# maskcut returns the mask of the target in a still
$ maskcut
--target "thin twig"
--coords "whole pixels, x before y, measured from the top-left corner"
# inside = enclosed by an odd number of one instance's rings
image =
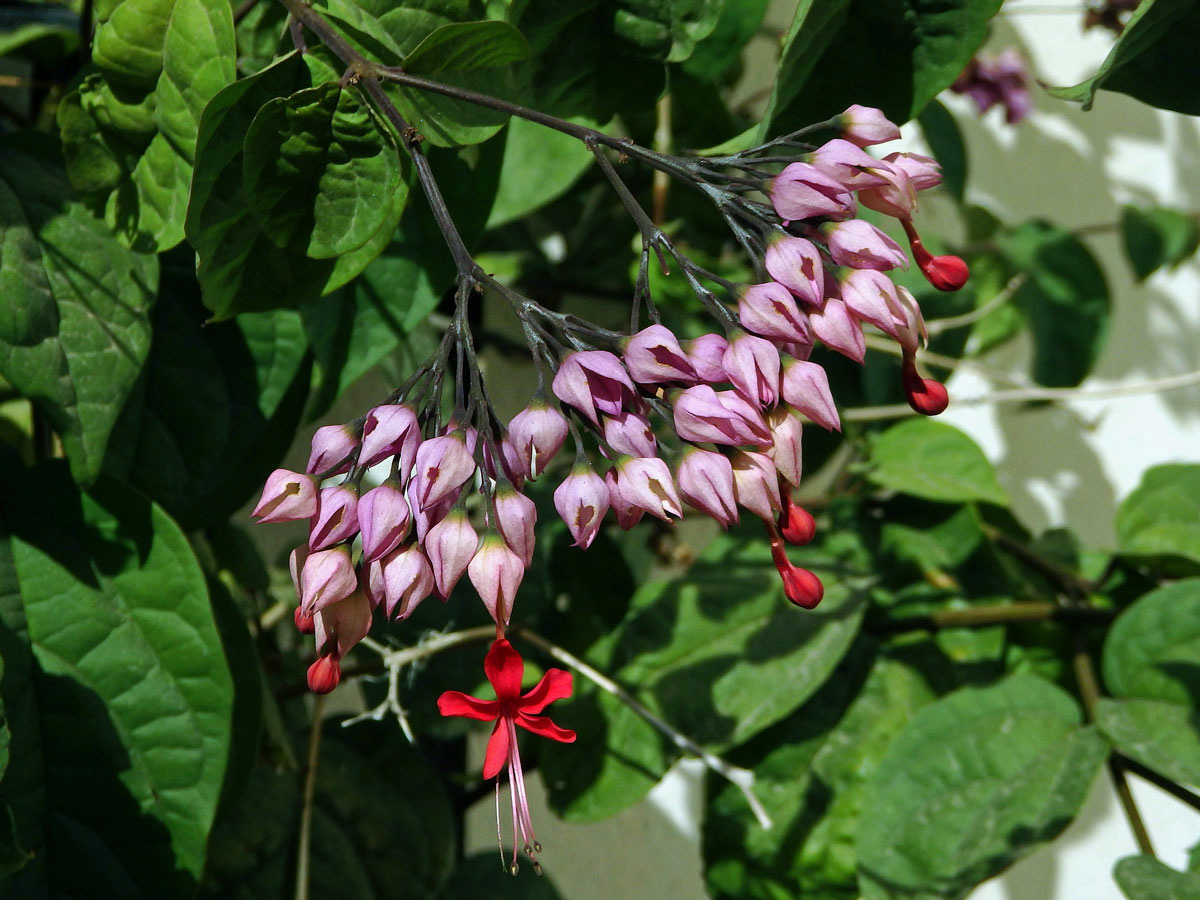
[[[325,696],[317,694],[313,707],[300,824],[297,852],[295,893],[295,900],[309,900],[309,872],[311,833],[322,724],[322,712]]]
[[[759,824],[765,829],[772,827],[772,821],[765,808],[752,790],[755,780],[753,772],[733,765],[709,752],[653,713],[613,680],[569,652],[526,628],[516,627],[509,631],[539,647],[550,656],[581,674],[598,687],[616,698],[669,739],[681,750],[699,758],[708,769],[733,784],[742,794]]]
[[[1122,755],[1118,755],[1122,765],[1128,772],[1135,774],[1159,788],[1194,809],[1200,812],[1200,796],[1187,788],[1165,777],[1136,761]]]
[[[935,336],[951,330],[971,325],[984,318],[997,309],[1009,302],[1026,281],[1027,273],[1021,272],[1011,278],[1007,284],[992,298],[982,306],[961,315],[926,321],[927,334]]]
[[[920,616],[909,616],[886,620],[872,626],[873,630],[889,633],[964,627],[981,627],[1022,622],[1058,622],[1072,624],[1106,624],[1116,617],[1116,611],[1090,607],[1067,607],[1049,602],[1039,601],[978,606],[961,609],[947,609]]]

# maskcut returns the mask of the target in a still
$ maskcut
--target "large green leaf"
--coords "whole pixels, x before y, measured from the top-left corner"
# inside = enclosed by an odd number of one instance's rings
[[[405,71],[417,75],[437,75],[447,72],[498,67],[522,61],[529,56],[529,46],[520,32],[506,22],[486,20],[485,21],[452,23],[439,27],[424,38],[405,58]]]
[[[1090,110],[1098,89],[1124,93],[1157,107],[1193,115],[1200,114],[1200,98],[1187,74],[1193,70],[1195,48],[1200,38],[1200,5],[1194,0],[1144,0],[1132,14],[1123,32],[1094,76],[1074,86],[1048,89],[1053,96],[1082,103],[1083,110]]]
[[[958,502],[982,501],[1007,506],[1010,500],[998,482],[993,468],[976,444],[964,433],[948,425],[919,417],[894,425],[877,438],[872,447],[869,477],[875,484],[909,495],[942,502]]]
[[[1143,281],[1162,266],[1176,267],[1192,256],[1200,245],[1200,224],[1195,216],[1179,210],[1163,207],[1145,207],[1122,206],[1120,225],[1124,247],[1138,280]]]
[[[116,425],[105,469],[163,505],[185,528],[194,529],[226,518],[252,495],[289,446],[299,425],[310,379],[305,336],[299,312],[288,310],[245,314],[232,321],[207,325],[190,260],[175,259],[164,267],[162,292],[155,310],[153,344],[142,379]]]
[[[765,541],[737,532],[714,542],[684,578],[647,584],[633,598],[629,615],[596,653],[604,666],[646,706],[696,741],[718,748],[740,743],[792,712],[819,688],[848,649],[862,619],[863,595],[843,575],[827,579],[826,597],[816,611],[800,611],[786,602]],[[542,754],[552,803],[568,819],[596,818],[636,801],[661,776],[662,740],[647,724],[603,694],[598,702],[585,696],[583,700],[563,706],[562,719],[587,730],[591,739],[580,743],[595,749],[583,760],[575,749],[547,748]],[[836,552],[826,545],[823,558],[807,563],[819,572]],[[597,724],[596,712],[606,714]]]
[[[854,844],[861,816],[871,810],[863,805],[866,780],[883,757],[889,745],[914,714],[934,698],[918,671],[892,657],[878,656],[865,644],[860,653],[852,653],[822,689],[794,714],[730,753],[728,759],[755,772],[755,792],[774,821],[772,827],[764,830],[756,824],[739,790],[710,775],[703,848],[709,889],[714,897],[744,900],[797,896],[819,900],[857,896]]]
[[[12,758],[0,791],[16,815],[21,840],[36,856],[9,884],[12,896],[186,896],[198,879],[226,765],[233,688],[209,605],[203,576],[182,532],[162,510],[117,483],[103,478],[90,493],[78,494],[62,464],[50,463],[11,478],[5,487],[3,513],[6,583],[20,592],[0,597],[0,645],[6,664],[2,693],[13,731]]]
[[[1129,900],[1190,900],[1200,895],[1200,872],[1178,872],[1150,856],[1125,857],[1117,863],[1114,872],[1115,881]]]
[[[1200,783],[1200,656],[1200,579],[1189,579],[1147,593],[1123,612],[1107,635],[1103,655],[1103,671],[1106,688],[1116,699],[1101,701],[1096,712],[1097,725],[1122,753],[1172,778],[1191,784]]]
[[[1083,242],[1066,230],[1042,221],[1034,221],[1023,224],[1000,238],[1000,245],[1015,267],[1029,275],[1013,300],[1026,312],[1034,342],[1033,378],[1041,385],[1068,387],[1079,384],[1089,373],[1097,360],[1107,338],[1111,307],[1111,300],[1104,273],[1093,255]]]
[[[110,227],[132,246],[149,251],[162,251],[182,241],[188,192],[201,115],[208,102],[236,77],[236,54],[231,5],[224,0],[120,0],[100,5],[92,58],[99,71],[87,76],[57,109],[70,180],[88,201],[103,212]]]
[[[519,219],[565,193],[592,164],[594,157],[578,139],[550,130],[526,120],[513,118],[506,129],[504,159],[498,188],[488,221],[488,228],[497,227]]]
[[[398,148],[380,133],[373,119],[351,91],[330,82],[267,102],[256,114],[246,134],[243,149],[245,199],[261,230],[279,247],[317,259],[335,258],[361,247],[388,222],[403,208],[408,185],[403,181]]]
[[[927,103],[953,82],[985,39],[988,21],[998,11],[1002,0],[801,0],[784,44],[783,54],[759,135],[762,139],[826,119],[857,103],[881,108],[894,121],[902,123],[918,115]]]
[[[61,437],[76,480],[89,483],[100,470],[110,432],[142,368],[150,343],[150,311],[159,274],[156,259],[126,250],[73,196],[62,170],[56,163],[51,147],[12,140],[0,146],[0,350],[0,374],[38,407]]]
[[[1119,549],[1123,554],[1140,558],[1173,572],[1182,571],[1194,572],[1200,563],[1200,465],[1170,464],[1153,467],[1146,471],[1139,486],[1121,504],[1117,511],[1116,522]]]
[[[451,810],[439,777],[403,738],[394,723],[363,723],[348,730],[327,728],[321,740],[312,823],[310,868],[310,895],[360,900],[423,900],[436,895],[454,865],[456,841]],[[300,818],[302,773],[274,772],[262,767],[255,770],[243,799],[213,837],[202,896],[230,900],[249,900],[293,896],[297,832]]]
[[[1080,709],[1066,693],[1035,676],[1015,675],[987,688],[964,688],[919,711],[891,746],[870,780],[864,805],[872,813],[862,821],[857,843],[860,884],[865,900],[884,898],[963,898],[979,883],[1063,830],[1079,809],[1108,749],[1093,729],[1080,727]]]
[[[293,307],[332,291],[358,274],[390,241],[402,215],[406,191],[400,188],[380,196],[380,207],[367,213],[379,227],[361,244],[335,258],[315,259],[296,249],[280,247],[255,214],[248,188],[267,188],[259,179],[251,183],[244,141],[260,109],[276,98],[285,98],[310,86],[310,71],[298,54],[291,54],[264,71],[227,87],[206,108],[201,127],[186,225],[188,239],[198,253],[198,274],[206,305],[219,321],[240,312]],[[343,196],[308,197],[314,219],[323,218],[326,229],[319,237],[299,227],[297,233],[306,248],[315,239],[322,250],[337,249],[338,235],[328,228],[355,216],[372,187],[352,181]],[[354,175],[353,170],[331,172],[329,184],[337,191],[340,177]],[[298,205],[295,180],[285,185]]]

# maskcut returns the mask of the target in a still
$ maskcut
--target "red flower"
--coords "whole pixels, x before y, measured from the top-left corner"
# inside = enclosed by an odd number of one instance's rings
[[[541,871],[534,854],[542,849],[534,837],[526,795],[516,733],[517,725],[538,735],[563,742],[574,742],[577,736],[574,731],[557,726],[545,716],[536,715],[553,701],[570,697],[572,690],[572,674],[560,669],[548,669],[536,686],[524,695],[520,693],[524,669],[523,659],[505,638],[493,642],[484,662],[485,673],[497,696],[497,700],[483,700],[458,691],[445,691],[438,699],[439,710],[443,716],[457,716],[486,721],[497,721],[487,747],[482,777],[488,779],[498,775],[506,766],[509,774],[514,836],[519,832],[524,842],[524,852],[530,857],[536,871]],[[511,870],[515,875],[517,849],[514,845]]]

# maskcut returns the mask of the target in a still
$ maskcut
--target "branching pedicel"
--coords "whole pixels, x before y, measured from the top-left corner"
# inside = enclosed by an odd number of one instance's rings
[[[269,478],[253,515],[263,522],[311,520],[309,542],[292,553],[291,571],[300,599],[294,619],[301,632],[315,634],[317,658],[307,673],[310,689],[322,694],[337,687],[343,655],[365,637],[380,604],[390,619],[405,619],[431,593],[445,600],[465,573],[495,621],[496,638],[486,666],[498,700],[482,702],[451,691],[440,702],[443,713],[497,719],[484,777],[508,768],[515,828],[535,854],[513,722],[530,727],[528,714],[570,693],[570,677],[555,676],[555,690],[519,697],[520,658],[505,638],[517,591],[533,556],[536,510],[522,486],[541,476],[570,437],[575,462],[554,493],[554,505],[581,550],[591,545],[610,508],[620,528],[631,529],[646,513],[666,521],[683,516],[685,504],[729,526],[744,508],[763,519],[786,596],[799,607],[814,608],[824,593],[818,577],[788,561],[786,543],[805,544],[813,537],[813,520],[790,496],[801,477],[801,433],[804,420],[834,431],[841,426],[824,369],[808,357],[816,341],[860,363],[865,355],[864,322],[893,337],[901,347],[903,388],[914,411],[935,416],[948,405],[945,387],[918,374],[915,359],[925,334],[920,310],[913,296],[883,273],[909,263],[902,248],[856,214],[858,203],[901,220],[917,264],[935,288],[956,291],[968,277],[962,259],[926,252],[911,220],[918,192],[941,182],[935,161],[906,152],[875,159],[862,148],[897,138],[900,130],[877,110],[854,106],[838,117],[730,156],[704,158],[667,155],[489,97],[416,78],[368,62],[346,45],[311,9],[288,1],[289,10],[350,66],[347,81],[358,85],[402,138],[458,267],[456,310],[439,348],[386,401],[352,423],[319,428],[305,473],[277,470]],[[451,220],[416,134],[386,97],[380,78],[441,92],[520,115],[582,139],[641,231],[642,248],[628,335],[544,307],[484,273],[471,257]],[[709,197],[759,272],[761,284],[735,285],[696,264],[657,227],[622,181],[605,148],[667,173]],[[505,299],[520,322],[538,376],[538,388],[527,407],[505,424],[492,406],[467,321],[467,305],[491,295]],[[663,267],[677,266],[721,330],[682,342],[662,323],[648,284],[651,252]],[[391,461],[384,483],[363,492],[366,470]],[[841,135],[816,147],[802,141],[808,134],[834,131]],[[575,735],[547,724],[532,729],[562,741]],[[450,397],[454,411],[443,422],[443,403]],[[644,309],[653,324],[637,327]]]

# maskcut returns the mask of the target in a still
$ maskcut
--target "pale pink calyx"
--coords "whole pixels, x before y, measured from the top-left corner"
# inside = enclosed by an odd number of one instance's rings
[[[732,410],[722,403],[717,393],[708,385],[698,385],[669,396],[673,406],[673,421],[676,433],[683,439],[696,443],[713,443],[732,446],[757,443],[758,439],[752,426],[739,411]]]
[[[572,472],[558,487],[553,494],[555,507],[574,539],[574,546],[587,549],[595,539],[610,504],[609,492],[604,480],[585,462],[578,462]]]
[[[638,458],[622,457],[617,462],[617,487],[626,503],[630,506],[644,511],[664,521],[669,521],[670,517],[683,517],[680,500],[666,463],[661,458]]]
[[[318,655],[330,654],[340,659],[369,632],[371,621],[372,607],[364,592],[357,590],[341,600],[324,606],[316,611],[313,616],[316,647]]]
[[[478,547],[479,539],[477,533],[471,525],[464,509],[457,505],[438,523],[429,530],[423,545],[433,571],[437,593],[442,599],[446,599],[457,582],[465,572]]]
[[[876,227],[861,219],[853,219],[843,222],[822,224],[819,229],[824,238],[833,261],[838,265],[851,267],[855,269],[888,270],[895,268],[907,268],[909,259],[899,244]]]
[[[657,454],[657,441],[653,433],[651,423],[647,417],[639,413],[622,410],[618,415],[604,418],[603,427],[605,442],[618,453],[637,457],[642,456],[653,456]]]
[[[850,313],[843,300],[830,296],[822,310],[810,314],[810,326],[814,335],[828,347],[861,364],[865,356],[865,341],[860,324]]]
[[[617,471],[614,467],[606,472],[604,478],[608,492],[610,508],[613,512],[620,528],[627,531],[634,527],[643,517],[645,512],[641,508],[630,505],[619,489]]]
[[[772,445],[767,452],[775,471],[791,485],[799,485],[802,473],[802,421],[789,405],[781,404],[765,415],[772,437]],[[838,417],[830,397],[827,408],[832,409],[833,423],[837,425]],[[813,387],[809,385],[793,386],[789,390],[801,389],[807,393]],[[821,374],[810,373],[813,378],[824,377],[824,370],[817,366]],[[826,378],[824,394],[828,396],[828,383]],[[792,373],[793,379],[803,373]],[[823,410],[825,400],[821,399]],[[806,365],[816,365],[801,361]]]
[[[738,521],[733,468],[728,458],[720,453],[691,447],[684,450],[676,471],[676,478],[680,495],[689,505],[704,512],[725,527]]]
[[[518,468],[522,477],[535,478],[543,472],[550,461],[560,450],[568,434],[568,422],[561,412],[541,398],[535,398],[529,405],[515,416],[509,424],[507,441],[511,447],[514,458],[514,468]],[[502,446],[501,453],[505,452]]]
[[[416,414],[410,407],[400,404],[376,406],[365,415],[359,463],[368,467],[390,457],[399,455],[398,471],[402,481],[407,481],[411,473],[416,450],[421,441],[420,429]]]
[[[618,357],[611,353],[597,350],[572,352],[563,357],[552,383],[552,390],[559,399],[577,409],[595,425],[599,426],[598,411],[614,416],[624,408],[637,409],[640,405],[640,399],[628,374]]]
[[[852,216],[856,208],[854,198],[843,185],[809,163],[797,162],[785,167],[780,174],[769,182],[767,192],[778,215],[785,220],[799,220],[822,216],[841,218]]]
[[[349,547],[344,544],[330,549],[309,553],[302,565],[300,576],[301,589],[300,596],[302,610],[305,615],[311,615],[325,606],[345,598],[358,588],[358,579],[351,558]]]
[[[433,507],[463,486],[475,472],[475,461],[467,445],[468,435],[461,429],[449,434],[433,438],[420,444],[415,455],[414,473],[412,479],[414,510],[426,510]]]
[[[898,298],[897,290],[890,278],[881,271],[870,269],[843,269],[839,271],[838,288],[844,303],[855,318],[873,325],[888,335],[896,336],[897,320],[904,321],[905,311]]]
[[[871,156],[854,143],[843,139],[833,139],[806,156],[805,160],[813,165],[849,190],[856,190],[890,184],[893,178],[890,165]]]
[[[738,450],[734,452],[730,459],[734,483],[735,498],[738,504],[765,519],[772,519],[781,505],[778,474],[774,463],[768,454],[758,452]]]
[[[711,384],[723,382],[728,379],[721,363],[727,346],[726,338],[715,333],[706,333],[681,344],[700,381]]]
[[[836,119],[845,139],[861,147],[899,139],[901,133],[899,127],[890,121],[880,109],[854,104],[849,107]]]
[[[496,488],[494,499],[495,523],[498,530],[508,545],[527,567],[531,564],[536,545],[535,528],[537,517],[536,506],[532,500],[509,484],[502,482]]]
[[[411,615],[420,603],[434,591],[436,585],[432,566],[420,545],[409,543],[398,548],[382,559],[373,563],[372,586],[381,596],[387,616],[398,619],[404,619]]]
[[[809,341],[810,335],[806,315],[800,311],[792,294],[785,286],[776,282],[768,282],[747,287],[740,293],[738,301],[738,314],[741,325],[753,334],[782,341]]]
[[[323,488],[318,495],[317,511],[310,528],[309,547],[313,551],[326,549],[338,543],[350,540],[359,530],[357,507],[359,500],[358,485],[352,483]]]
[[[357,513],[362,539],[363,558],[368,561],[380,558],[393,551],[408,535],[411,524],[411,511],[398,480],[390,480],[364,494],[358,501]]]
[[[697,380],[697,374],[675,335],[662,324],[654,324],[636,333],[626,340],[623,349],[624,362],[633,380],[642,384],[694,384]]]
[[[780,363],[779,350],[768,340],[739,331],[733,332],[723,359],[723,366],[730,382],[747,398],[760,407],[767,408],[774,405],[778,398]]]
[[[793,237],[780,237],[776,235],[771,238],[764,257],[764,265],[771,277],[777,282],[783,285],[797,297],[811,306],[819,307],[823,303],[824,289],[824,275],[821,254],[815,244],[805,238]]]
[[[819,364],[808,361],[784,359],[781,387],[784,400],[815,423],[829,430],[840,430],[840,419],[829,388],[828,376]],[[792,483],[798,483],[798,473],[796,479]]]
[[[319,481],[313,475],[296,473],[286,469],[277,469],[268,476],[259,501],[251,515],[262,523],[273,523],[302,520],[314,516],[317,508],[317,493]]]
[[[498,623],[508,624],[517,592],[524,576],[525,566],[521,560],[508,546],[499,534],[489,531],[482,540],[467,569],[469,578],[492,617]]]
[[[345,472],[349,470],[358,452],[361,436],[357,428],[350,425],[328,425],[317,429],[312,439],[310,457],[306,468],[306,472],[324,477]]]

